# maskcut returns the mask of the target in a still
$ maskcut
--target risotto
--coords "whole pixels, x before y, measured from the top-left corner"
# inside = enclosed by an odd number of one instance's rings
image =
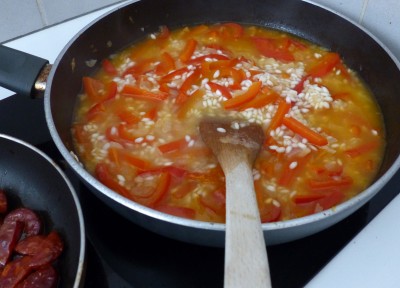
[[[368,88],[353,71],[347,68],[338,54],[288,34],[255,26],[242,26],[234,22],[181,28],[169,31],[168,27],[161,27],[159,32],[102,61],[101,69],[95,74],[83,77],[83,89],[77,104],[72,133],[75,144],[75,152],[86,169],[105,185],[132,201],[169,214],[204,221],[225,222],[225,188],[224,175],[216,159],[199,137],[198,122],[205,116],[229,116],[239,120],[231,124],[238,127],[246,123],[259,123],[265,131],[266,141],[254,165],[253,174],[258,204],[262,221],[269,222],[292,219],[329,209],[358,194],[371,184],[379,168],[385,144],[384,126],[381,113]]]

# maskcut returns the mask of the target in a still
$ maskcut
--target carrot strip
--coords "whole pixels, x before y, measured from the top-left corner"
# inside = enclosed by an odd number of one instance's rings
[[[184,63],[188,62],[193,54],[195,50],[197,45],[197,41],[193,39],[189,39],[186,44],[184,48],[181,52],[179,56],[179,59]]]
[[[260,81],[256,81],[258,82],[253,82],[253,84],[249,87],[247,91],[242,94],[227,100],[223,102],[223,105],[225,109],[234,109],[252,100],[259,92],[261,88],[262,84]]]
[[[325,137],[309,128],[294,118],[290,117],[283,117],[282,122],[284,125],[295,133],[298,134],[304,138],[308,140],[309,143],[319,146],[323,146],[328,144],[328,140]]]

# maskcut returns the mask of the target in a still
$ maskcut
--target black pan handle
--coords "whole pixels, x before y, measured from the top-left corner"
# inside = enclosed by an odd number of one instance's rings
[[[31,97],[35,94],[35,83],[39,75],[48,63],[48,60],[13,49],[3,45],[0,45],[0,84],[1,86],[24,96]]]

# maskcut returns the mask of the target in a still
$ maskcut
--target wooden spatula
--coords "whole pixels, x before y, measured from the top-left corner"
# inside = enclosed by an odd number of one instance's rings
[[[262,230],[258,207],[256,201],[252,171],[254,161],[264,141],[264,133],[259,125],[252,124],[240,125],[238,121],[217,119],[205,119],[200,122],[199,128],[202,139],[212,150],[216,156],[225,174],[226,186],[226,224],[225,257],[224,287],[271,287],[270,275],[266,247]]]

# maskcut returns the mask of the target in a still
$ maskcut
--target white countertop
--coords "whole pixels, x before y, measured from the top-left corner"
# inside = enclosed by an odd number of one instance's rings
[[[400,231],[397,227],[400,220],[400,196],[398,196],[365,228],[307,285],[308,288],[361,287],[365,288],[372,287],[400,287]],[[72,37],[85,26],[106,12],[122,4],[118,4],[95,12],[64,23],[21,38],[7,43],[5,45],[46,59],[53,63],[59,53]],[[10,91],[0,88],[0,100],[14,94]]]

